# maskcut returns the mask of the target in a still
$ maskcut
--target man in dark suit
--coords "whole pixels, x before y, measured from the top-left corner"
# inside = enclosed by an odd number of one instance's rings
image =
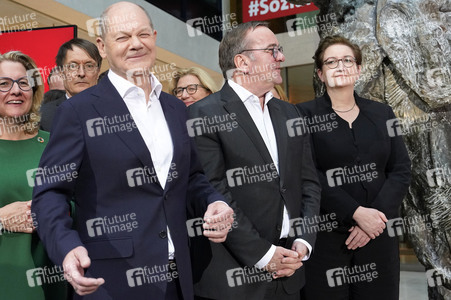
[[[319,213],[320,188],[311,155],[308,135],[290,135],[290,120],[299,118],[298,111],[290,104],[275,98],[269,92],[274,85],[281,83],[280,64],[285,59],[280,46],[273,32],[263,22],[249,22],[238,26],[224,36],[219,48],[219,59],[224,78],[228,79],[222,89],[189,107],[188,129],[195,138],[200,158],[207,176],[215,188],[227,197],[236,214],[236,224],[224,244],[211,244],[201,237],[192,238],[192,251],[195,280],[195,295],[203,299],[299,299],[299,291],[304,283],[302,263],[311,254],[316,235],[312,230],[296,231],[289,227],[295,220],[315,218]]]
[[[92,86],[96,85],[99,75],[102,62],[102,58],[95,44],[83,39],[75,38],[66,42],[60,47],[56,57],[56,63],[58,71],[54,76],[59,76],[62,78],[66,94],[53,101],[43,104],[41,108],[41,130],[50,131],[51,129],[55,113],[59,105],[69,98]]]
[[[233,221],[233,210],[225,203],[226,199],[211,186],[204,175],[197,157],[194,142],[188,135],[185,124],[187,118],[185,105],[178,99],[161,91],[162,87],[155,76],[149,73],[156,57],[156,33],[148,15],[142,7],[128,2],[118,2],[107,8],[101,17],[103,21],[102,34],[97,40],[101,56],[108,59],[111,69],[99,84],[80,93],[60,105],[50,140],[36,172],[32,208],[38,232],[54,262],[63,265],[65,277],[75,290],[74,299],[193,299],[193,292],[186,211],[188,198],[204,208],[204,235],[214,242],[224,242]],[[71,228],[72,221],[68,214],[67,200],[73,193],[76,207],[75,229]]]

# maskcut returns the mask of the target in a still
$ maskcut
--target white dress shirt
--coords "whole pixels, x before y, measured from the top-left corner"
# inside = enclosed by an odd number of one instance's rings
[[[162,90],[162,85],[155,76],[151,73],[151,92],[147,104],[144,90],[116,74],[110,69],[107,76],[111,82],[123,99],[151,155],[157,178],[163,190],[165,187],[173,155],[173,145],[171,136],[162,108],[159,98]],[[168,240],[168,258],[172,260],[175,256],[175,250],[170,233],[169,229],[167,226]]]
[[[237,93],[238,97],[242,100],[244,105],[249,113],[261,136],[264,141],[278,172],[279,172],[279,166],[278,153],[275,132],[272,123],[267,104],[273,97],[272,92],[267,92],[265,95],[264,105],[262,110],[259,98],[243,87],[231,80],[228,80],[228,83],[233,90]],[[284,204],[282,229],[281,231],[280,238],[287,238],[290,230],[290,220],[288,212]],[[258,268],[263,268],[269,263],[276,250],[276,246],[272,245],[268,252],[254,265]],[[304,258],[304,261],[308,259],[312,250],[311,245],[306,241],[302,239],[296,239],[296,241],[302,242],[308,248],[309,252]]]

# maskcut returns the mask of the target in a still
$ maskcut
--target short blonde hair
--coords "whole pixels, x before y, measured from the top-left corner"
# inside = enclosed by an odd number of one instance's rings
[[[202,86],[203,86],[212,93],[214,93],[218,91],[219,90],[215,82],[208,73],[200,68],[196,67],[190,67],[192,68],[187,68],[179,69],[175,72],[174,77],[174,85],[172,91],[176,88],[178,83],[179,79],[187,75],[192,75],[196,76],[199,80]]]
[[[40,120],[40,108],[43,97],[44,88],[43,84],[34,84],[32,88],[33,94],[32,101],[32,105],[30,111],[28,112],[29,116],[24,123],[27,126],[24,126],[24,133],[29,134],[35,134],[39,130],[39,126],[35,126],[32,124],[38,124]],[[19,51],[11,51],[0,55],[0,63],[7,61],[16,62],[20,63],[25,67],[26,71],[33,69],[38,69],[37,65],[32,58],[25,54]],[[39,81],[43,83],[43,79],[39,71]]]

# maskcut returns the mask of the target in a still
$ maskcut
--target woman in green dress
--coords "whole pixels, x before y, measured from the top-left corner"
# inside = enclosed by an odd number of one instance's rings
[[[0,298],[11,300],[66,299],[66,283],[60,266],[54,266],[48,258],[44,249],[35,231],[37,224],[33,224],[33,220],[30,212],[32,192],[35,176],[40,158],[49,138],[49,133],[39,130],[39,109],[43,94],[42,78],[34,62],[29,56],[17,51],[11,51],[0,56]]]

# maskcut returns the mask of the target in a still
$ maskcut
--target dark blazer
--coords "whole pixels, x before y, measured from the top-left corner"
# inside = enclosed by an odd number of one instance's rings
[[[410,182],[410,160],[401,135],[390,136],[391,125],[390,121],[396,118],[391,108],[385,104],[362,98],[354,94],[360,112],[351,129],[346,121],[337,116],[331,108],[331,100],[327,94],[312,101],[296,105],[307,118],[305,123],[309,126],[314,158],[322,188],[321,207],[323,213],[336,213],[338,220],[347,228],[354,224],[352,217],[358,206],[371,207],[382,211],[388,219],[398,217],[398,210]],[[377,172],[368,180],[361,180],[347,184],[336,185],[332,182],[328,182],[327,171],[337,168],[360,166],[370,166],[372,163],[374,167],[371,172]],[[320,130],[327,128],[327,123],[331,124],[335,122],[334,128],[330,130]],[[314,122],[315,118],[320,121],[328,117],[328,122]],[[330,119],[332,114],[336,115],[334,120]],[[369,172],[360,172],[366,174]]]
[[[231,285],[226,271],[236,268],[253,267],[266,253],[272,244],[277,245],[281,233],[283,217],[283,207],[285,203],[291,219],[318,215],[320,188],[311,155],[309,138],[305,136],[290,137],[287,128],[286,121],[300,116],[293,105],[275,98],[271,99],[268,104],[277,142],[279,161],[279,174],[267,171],[266,167],[273,162],[261,135],[244,105],[232,88],[226,83],[221,90],[188,107],[190,119],[207,117],[207,123],[215,117],[219,120],[228,120],[233,126],[232,130],[205,131],[195,137],[200,159],[207,175],[214,187],[228,198],[236,214],[236,225],[229,234],[225,243],[221,244],[210,243],[203,237],[192,238],[193,266],[195,273],[195,294],[204,297],[216,299],[263,299],[267,281],[261,280],[253,284]],[[255,166],[262,167],[264,171],[257,171],[264,176],[272,174],[268,180],[258,180],[254,183],[232,182],[231,173],[235,168],[251,169]],[[301,267],[292,277],[280,279],[287,293],[295,293],[304,285],[303,271]],[[316,234],[304,232],[289,237],[287,246],[290,250],[294,239],[301,238],[314,245]]]
[[[85,246],[92,262],[86,273],[87,277],[104,277],[106,282],[94,293],[83,298],[75,294],[74,299],[164,299],[167,282],[163,277],[167,274],[168,252],[167,225],[170,230],[175,249],[179,277],[184,299],[193,299],[193,292],[186,220],[187,194],[192,195],[205,208],[209,203],[225,199],[211,187],[203,173],[196,153],[194,143],[187,133],[185,105],[178,99],[162,91],[160,100],[171,135],[174,148],[171,175],[163,189],[156,178],[150,153],[132,119],[125,103],[106,76],[97,85],[86,90],[66,101],[59,107],[51,137],[40,163],[40,168],[58,166],[59,179],[40,178],[40,185],[37,178],[33,196],[32,212],[36,214],[37,230],[44,243],[52,260],[60,265],[67,253],[78,246]],[[76,228],[72,231],[67,200],[74,193],[76,209]],[[62,180],[68,165],[73,164],[77,176],[75,180]],[[145,277],[142,272],[153,275],[162,271],[160,279]]]
[[[48,102],[42,105],[40,110],[41,114],[40,129],[46,131],[50,132],[55,114],[58,108],[63,102],[67,100],[65,93],[63,96],[53,101]]]

